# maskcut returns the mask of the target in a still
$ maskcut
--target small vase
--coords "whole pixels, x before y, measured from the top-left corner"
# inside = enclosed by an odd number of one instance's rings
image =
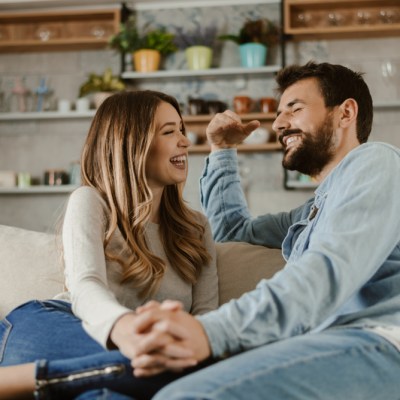
[[[247,43],[239,46],[241,63],[242,67],[254,68],[263,66],[266,64],[267,48],[265,45],[258,43]]]
[[[133,62],[136,72],[150,72],[157,71],[159,68],[161,57],[160,51],[149,49],[141,49],[133,53]]]
[[[210,68],[212,60],[212,48],[205,46],[192,46],[185,49],[185,54],[188,67],[191,70],[197,70],[206,69]]]
[[[114,93],[112,92],[97,92],[95,93],[94,94],[93,99],[96,109],[98,109],[104,100],[109,97]]]

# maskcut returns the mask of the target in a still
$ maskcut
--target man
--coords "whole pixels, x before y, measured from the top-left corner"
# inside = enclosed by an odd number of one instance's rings
[[[313,198],[298,208],[289,212],[251,218],[240,185],[235,147],[259,124],[255,120],[244,126],[238,116],[229,111],[216,115],[206,130],[212,148],[201,181],[202,204],[211,223],[216,241],[246,241],[271,247],[280,247],[287,262],[284,269],[269,280],[260,281],[256,289],[208,314],[194,318],[180,310],[178,304],[148,305],[137,318],[137,331],[154,328],[136,344],[133,364],[137,375],[145,376],[165,370],[188,366],[210,358],[225,359],[168,385],[154,399],[274,399],[351,399],[398,400],[400,391],[400,176],[400,150],[385,143],[366,143],[372,125],[372,100],[367,86],[360,75],[342,66],[310,62],[303,66],[287,67],[277,75],[280,97],[277,116],[273,126],[284,148],[283,165],[314,177],[320,183]]]

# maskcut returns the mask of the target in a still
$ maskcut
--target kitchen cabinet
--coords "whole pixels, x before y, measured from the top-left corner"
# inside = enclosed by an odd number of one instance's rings
[[[336,39],[343,38],[376,37],[395,36],[400,35],[400,4],[398,0],[284,0],[284,32],[294,40],[316,39]]]
[[[4,53],[60,50],[74,50],[107,48],[109,37],[119,30],[120,12],[119,6],[105,9],[77,9],[44,11],[14,12],[5,12],[0,15],[0,52]]]

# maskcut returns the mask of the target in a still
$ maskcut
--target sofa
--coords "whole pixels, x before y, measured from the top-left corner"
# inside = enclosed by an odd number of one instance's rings
[[[0,320],[4,317],[11,309],[31,299],[47,299],[52,297],[63,290],[63,276],[61,259],[56,242],[55,235],[41,232],[37,232],[15,227],[0,225]],[[221,305],[233,298],[238,298],[243,293],[253,289],[261,279],[270,277],[276,272],[283,267],[284,263],[280,250],[238,242],[229,242],[227,243],[217,243],[217,264],[219,280],[219,299]]]

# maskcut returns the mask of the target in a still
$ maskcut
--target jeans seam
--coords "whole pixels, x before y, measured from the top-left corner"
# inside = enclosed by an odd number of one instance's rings
[[[4,355],[5,350],[8,339],[9,336],[12,329],[12,325],[8,320],[7,318],[4,318],[0,323],[5,326],[5,330],[4,333],[0,339],[0,363],[3,361]]]
[[[35,399],[45,399],[49,398],[49,393],[58,386],[59,388],[69,384],[80,383],[84,383],[94,378],[102,378],[107,379],[124,373],[126,369],[124,364],[120,363],[111,363],[100,368],[98,367],[90,367],[68,373],[57,373],[44,377],[47,371],[48,361],[37,362],[36,386],[35,393]]]
[[[315,359],[322,359],[326,357],[330,357],[349,353],[356,351],[369,351],[373,350],[382,352],[382,350],[387,349],[394,348],[389,342],[386,343],[378,343],[362,346],[362,348],[350,349],[344,349],[335,351],[327,352],[321,355],[315,355],[307,357],[303,357],[293,361],[288,362],[283,365],[276,366],[272,368],[263,368],[262,370],[258,369],[258,370],[250,374],[239,377],[227,384],[208,393],[212,396],[218,395],[223,393],[232,387],[237,386],[242,382],[253,378],[261,375],[264,376],[271,375],[277,372],[277,371],[285,369],[292,366],[296,364],[304,363],[310,360]]]

